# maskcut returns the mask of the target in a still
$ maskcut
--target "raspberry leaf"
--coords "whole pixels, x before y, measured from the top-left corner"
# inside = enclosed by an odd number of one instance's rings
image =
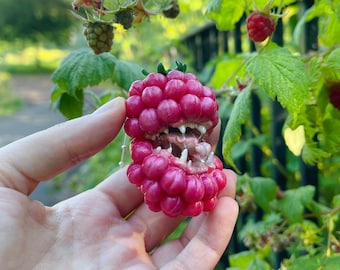
[[[288,219],[288,222],[293,223],[298,222],[302,220],[302,215],[306,206],[307,208],[313,201],[313,197],[315,193],[315,187],[309,185],[293,189],[287,190],[284,194],[281,200],[276,201],[275,205],[280,212]]]
[[[236,166],[231,156],[232,148],[234,144],[238,142],[240,138],[242,133],[241,129],[241,125],[245,123],[249,119],[250,111],[250,105],[251,85],[249,85],[239,95],[236,100],[233,108],[228,122],[224,132],[223,139],[223,146],[222,151],[224,159],[233,167],[236,169]]]
[[[340,81],[340,48],[336,48],[330,53],[324,62],[321,67],[322,69],[323,74],[326,79],[330,81]]]
[[[89,86],[99,85],[99,83],[112,77],[113,72],[115,67],[116,59],[112,54],[108,53],[104,53],[99,55],[95,55],[88,49],[83,49],[72,52],[63,60],[61,64],[58,68],[52,75],[52,81],[71,95],[75,95],[76,89],[83,89]]]
[[[320,26],[320,32],[319,37],[322,43],[326,46],[330,47],[336,44],[340,43],[340,38],[339,31],[340,33],[339,14],[339,4],[330,5],[330,2],[327,0],[322,0],[316,2],[307,12],[306,20],[307,22],[317,17],[321,18],[323,17],[328,19],[321,20]]]
[[[237,74],[238,79],[245,80],[246,78],[244,75],[244,57],[240,56],[234,56],[236,57],[228,56],[229,57],[225,60],[219,61],[216,66],[211,81],[212,86],[217,89],[223,87],[226,81],[226,78],[230,78],[234,76],[236,70],[238,71]],[[231,82],[235,83],[235,80]]]
[[[108,9],[112,12],[116,12],[122,9],[124,9],[132,7],[136,5],[137,1],[138,0],[124,0],[122,1],[103,1],[104,3],[104,7]]]
[[[283,107],[287,108],[288,111],[294,115],[298,114],[304,105],[307,98],[310,84],[310,78],[305,68],[304,63],[300,57],[293,55],[285,48],[269,48],[258,54],[249,61],[246,67],[246,71],[253,77],[255,83],[256,83],[265,90],[270,97],[274,99],[277,98]]]
[[[142,67],[138,65],[131,62],[117,60],[116,59],[114,68],[113,75],[111,73],[113,83],[115,83],[120,87],[126,90],[128,90],[133,81],[137,81],[135,80],[143,79],[145,76],[142,71]]]
[[[276,198],[278,188],[277,185],[274,180],[270,178],[258,177],[254,177],[250,178],[249,176],[244,176],[248,183],[251,191],[253,193],[255,201],[263,210],[268,212],[272,209],[271,205],[272,201]]]
[[[207,17],[212,20],[216,23],[219,30],[230,30],[234,28],[235,24],[239,21],[243,14],[244,10],[244,1],[216,0],[209,1],[207,8]]]
[[[54,102],[54,106],[68,119],[70,119],[78,117],[82,115],[83,114],[84,96],[84,92],[81,90],[76,90],[75,95],[71,95],[68,93],[64,91],[57,86],[53,89],[51,97],[52,102]]]

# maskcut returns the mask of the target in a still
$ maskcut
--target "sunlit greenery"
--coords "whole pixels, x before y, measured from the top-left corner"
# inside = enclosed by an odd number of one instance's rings
[[[43,47],[33,46],[29,46],[19,50],[12,50],[2,54],[1,59],[0,70],[5,71],[12,73],[32,73],[51,72],[56,69],[60,62],[65,56],[68,52],[66,50],[56,49],[57,48],[49,49]],[[10,44],[7,45],[10,46]]]
[[[23,106],[22,101],[17,97],[10,91],[10,74],[6,73],[0,72],[0,116],[3,115],[8,115],[14,112]]]

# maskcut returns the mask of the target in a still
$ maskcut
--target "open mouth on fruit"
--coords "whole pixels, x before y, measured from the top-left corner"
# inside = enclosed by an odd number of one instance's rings
[[[208,169],[213,163],[214,152],[212,152],[212,147],[206,140],[207,135],[206,128],[202,125],[194,124],[185,124],[181,125],[177,128],[171,127],[162,132],[156,136],[152,136],[153,146],[155,151],[158,152],[165,150],[174,157],[173,162],[190,173],[195,173],[199,170],[201,172]]]
[[[128,167],[127,174],[129,181],[137,186],[144,193],[144,200],[151,210],[156,212],[161,211],[168,216],[175,217],[180,215],[189,216],[199,215],[203,211],[211,211],[216,205],[219,191],[223,189],[226,184],[226,177],[223,171],[223,165],[220,159],[214,155],[208,137],[218,122],[218,104],[212,90],[202,85],[194,75],[177,70],[173,70],[167,73],[151,73],[142,81],[137,81],[132,84],[129,91],[129,97],[126,102],[127,119],[124,124],[125,131],[132,139],[130,147],[132,162]]]

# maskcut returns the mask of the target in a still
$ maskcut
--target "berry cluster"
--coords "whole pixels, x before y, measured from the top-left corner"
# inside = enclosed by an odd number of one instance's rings
[[[261,42],[268,38],[275,31],[276,25],[274,20],[268,15],[263,13],[257,12],[252,12],[248,17],[246,23],[247,31],[249,38],[255,42]]]
[[[172,218],[180,215],[189,216],[197,216],[203,211],[211,211],[216,205],[218,192],[226,185],[226,177],[222,170],[223,164],[214,154],[210,145],[206,139],[218,122],[218,104],[212,91],[200,83],[195,75],[177,70],[174,70],[165,75],[158,73],[151,73],[142,81],[135,81],[129,89],[129,97],[126,102],[127,119],[124,125],[126,133],[133,138],[130,149],[133,162],[129,166],[127,172],[130,181],[141,189],[144,194],[146,204],[154,211],[162,211]]]
[[[127,8],[125,9],[120,10],[115,14],[116,18],[116,23],[118,23],[122,25],[125,30],[126,28],[126,30],[131,28],[133,24],[134,18],[134,10],[131,8]]]
[[[113,32],[113,27],[112,25],[100,22],[89,22],[85,24],[84,35],[88,43],[88,46],[96,53],[94,54],[99,54],[103,52],[109,52],[111,49],[113,42],[114,33]]]
[[[146,7],[147,1],[119,1],[113,5],[117,8],[112,9],[112,5],[101,0],[74,0],[72,4],[74,12],[77,17],[85,22],[85,29],[84,33],[89,45],[93,50],[97,54],[110,51],[113,43],[113,28],[112,24],[121,24],[125,30],[130,29],[133,25],[140,24],[143,20],[145,18],[149,19],[151,15],[162,14],[164,17],[172,19],[176,18],[180,13],[180,8],[177,0],[168,0],[168,2],[162,1],[158,3],[156,2],[153,11],[148,7]],[[104,36],[101,34],[94,34],[91,28],[102,28],[107,26],[107,33],[103,28],[103,32],[108,34],[110,30],[110,35]]]

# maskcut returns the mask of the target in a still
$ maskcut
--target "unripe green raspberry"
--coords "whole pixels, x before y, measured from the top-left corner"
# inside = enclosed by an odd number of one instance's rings
[[[123,9],[119,11],[115,14],[116,18],[116,22],[120,24],[125,28],[123,29],[127,29],[131,28],[134,20],[134,12],[132,8],[126,8],[128,9]]]
[[[168,18],[174,19],[175,18],[178,16],[180,12],[180,8],[177,0],[173,0],[171,3],[171,5],[162,12],[165,17]]]
[[[113,30],[113,26],[109,24],[100,22],[88,22],[85,24],[84,35],[87,41],[89,47],[93,50],[95,54],[99,54],[104,52],[108,52],[111,50],[113,42],[114,34]]]

